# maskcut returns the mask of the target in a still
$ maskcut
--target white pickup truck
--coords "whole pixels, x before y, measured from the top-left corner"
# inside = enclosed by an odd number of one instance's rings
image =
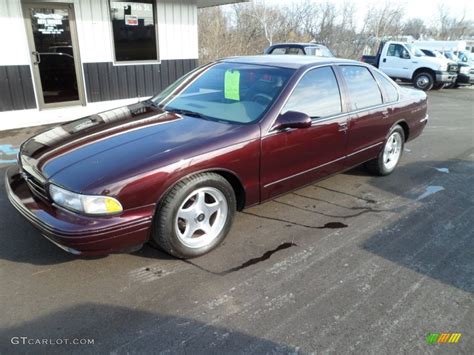
[[[427,91],[433,89],[437,90],[456,81],[457,75],[457,65],[452,65],[440,58],[425,56],[423,52],[415,46],[409,43],[393,41],[387,41],[380,44],[377,55],[373,56],[362,55],[361,61],[374,65],[390,77],[394,79],[400,79],[404,81],[412,82],[416,88]]]

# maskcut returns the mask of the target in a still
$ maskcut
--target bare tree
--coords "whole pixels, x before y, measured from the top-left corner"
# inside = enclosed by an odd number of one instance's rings
[[[303,42],[316,41],[326,45],[339,57],[358,58],[363,54],[373,53],[381,40],[395,38],[404,35],[410,35],[416,38],[431,37],[438,39],[459,39],[465,36],[474,35],[474,22],[465,15],[455,18],[444,4],[438,8],[438,19],[430,26],[422,19],[412,19],[404,20],[404,9],[398,2],[386,0],[375,6],[365,9],[364,21],[359,26],[356,17],[356,5],[348,0],[337,5],[329,0],[304,0],[281,6],[270,1],[255,0],[251,3],[241,3],[222,8],[207,8],[199,11],[200,61],[205,62],[227,56],[261,54],[265,47],[277,42]]]

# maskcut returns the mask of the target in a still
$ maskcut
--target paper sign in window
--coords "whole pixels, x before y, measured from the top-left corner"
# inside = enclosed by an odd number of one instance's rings
[[[226,99],[240,101],[240,72],[236,70],[231,71],[229,70],[225,72],[224,95]]]

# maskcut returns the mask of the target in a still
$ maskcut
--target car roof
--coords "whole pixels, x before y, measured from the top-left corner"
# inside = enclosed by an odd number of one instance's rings
[[[291,42],[289,43],[279,43],[271,45],[270,47],[285,46],[306,46],[304,47],[313,46],[324,46],[324,44],[318,43],[314,43],[295,42]]]
[[[346,59],[322,57],[295,55],[257,55],[253,56],[244,56],[225,58],[219,61],[224,62],[247,64],[264,65],[285,68],[298,69],[302,67],[314,65],[320,65],[338,63],[343,63],[363,65],[365,64],[358,61]]]

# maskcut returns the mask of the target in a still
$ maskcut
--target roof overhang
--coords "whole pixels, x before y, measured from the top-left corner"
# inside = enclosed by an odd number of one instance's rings
[[[197,4],[198,8],[201,8],[210,7],[223,5],[237,3],[245,2],[249,2],[251,0],[197,0]]]

